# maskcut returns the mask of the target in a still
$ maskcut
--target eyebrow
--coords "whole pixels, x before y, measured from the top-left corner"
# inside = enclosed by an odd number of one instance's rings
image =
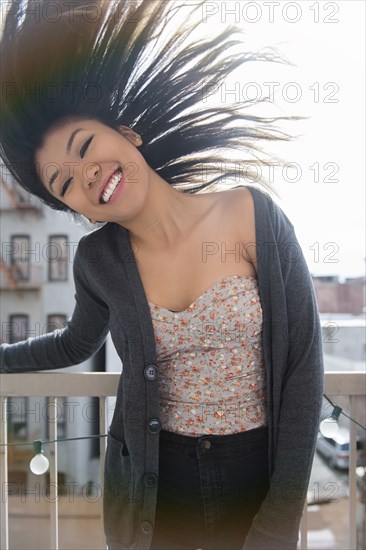
[[[75,137],[77,133],[85,129],[81,128],[76,128],[71,134],[67,142],[66,149],[67,154],[69,154]],[[59,173],[58,169],[51,177],[48,184],[51,190],[54,183]]]

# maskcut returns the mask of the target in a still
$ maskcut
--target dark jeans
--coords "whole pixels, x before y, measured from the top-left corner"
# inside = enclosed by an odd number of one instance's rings
[[[162,430],[160,436],[159,481],[155,524],[151,550],[241,550],[252,521],[260,506],[269,488],[268,469],[268,427],[260,427],[236,434],[194,437],[180,435]]]

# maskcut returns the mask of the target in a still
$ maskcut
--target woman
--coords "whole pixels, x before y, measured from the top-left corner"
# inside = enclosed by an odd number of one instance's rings
[[[204,1],[196,3],[189,17],[182,15],[185,5],[174,2],[74,2],[24,3],[19,0],[8,11],[1,43],[2,83],[1,157],[16,181],[51,207],[71,212],[75,219],[104,224],[81,239],[73,264],[77,304],[65,329],[19,343],[1,346],[1,371],[5,373],[66,367],[86,360],[101,347],[109,331],[123,365],[115,411],[108,437],[104,485],[104,523],[109,549],[295,549],[315,448],[323,391],[323,372],[321,331],[313,284],[291,222],[269,194],[270,186],[261,177],[258,187],[243,185],[223,191],[214,183],[244,175],[249,181],[259,175],[250,168],[266,165],[250,158],[243,162],[243,151],[259,151],[258,139],[288,139],[270,125],[273,121],[244,113],[244,106],[197,109],[203,94],[217,86],[231,70],[250,60],[281,61],[275,55],[239,53],[219,59],[227,48],[240,42],[227,39],[241,30],[231,27],[212,39],[182,46]],[[172,20],[178,30],[164,45],[156,46],[161,29]],[[229,165],[224,147],[240,152]],[[37,3],[40,17],[33,17]]]

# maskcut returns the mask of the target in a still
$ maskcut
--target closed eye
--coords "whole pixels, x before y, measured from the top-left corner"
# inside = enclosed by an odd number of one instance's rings
[[[91,142],[94,137],[94,135],[87,140],[81,148],[80,150],[80,154],[81,158],[83,158]]]
[[[80,154],[81,158],[83,158],[91,142],[94,137],[94,135],[92,135],[83,145],[80,150]],[[60,195],[62,198],[65,194],[73,178],[71,176],[64,184],[62,187],[60,194]]]
[[[62,198],[65,194],[71,182],[72,178],[71,176],[64,184],[62,187],[60,194],[60,195]]]

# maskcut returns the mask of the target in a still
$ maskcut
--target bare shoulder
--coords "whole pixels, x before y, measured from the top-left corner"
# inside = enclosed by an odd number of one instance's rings
[[[250,191],[247,187],[242,187],[229,190],[223,194],[225,195],[225,204],[223,205],[226,211],[232,213],[238,229],[242,228],[243,230],[242,234],[245,241],[250,242],[251,240],[255,242],[255,213],[253,197]]]
[[[224,207],[226,212],[232,216],[231,220],[234,221],[236,231],[247,255],[246,257],[254,266],[257,272],[256,251],[256,236],[255,213],[254,202],[253,197],[250,191],[247,187],[234,188],[223,193],[225,196]]]

